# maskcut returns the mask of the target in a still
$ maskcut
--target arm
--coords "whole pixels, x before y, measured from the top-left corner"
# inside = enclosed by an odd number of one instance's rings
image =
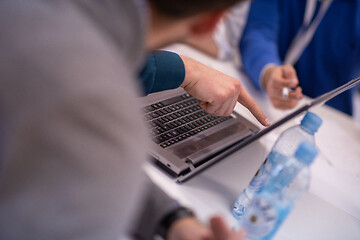
[[[235,106],[236,102],[238,102],[248,109],[260,123],[267,127],[270,124],[265,115],[255,101],[243,87],[239,80],[200,63],[190,58],[183,56],[181,56],[184,62],[186,73],[184,81],[181,85],[189,94],[200,100],[200,105],[207,113],[214,115],[223,116],[230,115]]]
[[[190,58],[183,56],[178,56],[177,54],[168,52],[157,52],[155,56],[151,56],[142,72],[142,82],[145,86],[145,90],[148,94],[153,91],[157,91],[179,87],[180,86],[192,96],[200,100],[200,104],[203,109],[210,114],[219,116],[230,115],[235,106],[236,102],[238,102],[247,108],[257,118],[259,122],[265,126],[270,125],[265,115],[253,99],[242,86],[239,80],[204,65]]]
[[[166,51],[156,51],[151,54],[149,54],[146,60],[145,65],[140,74],[141,78],[140,78],[145,94],[146,95],[152,93],[161,91],[169,89],[174,89],[180,86],[184,80],[185,76],[185,69],[184,64],[182,60],[178,54]]]
[[[241,230],[234,231],[229,228],[225,222],[221,217],[211,217],[209,227],[205,227],[193,218],[185,218],[178,221],[174,223],[171,227],[167,236],[167,239],[172,240],[241,240],[245,239],[245,232]]]
[[[271,63],[277,65],[281,65],[281,60],[278,53],[278,36],[280,16],[278,5],[279,0],[258,0],[252,2],[247,22],[240,44],[240,50],[242,58],[243,67],[253,83],[260,89],[262,87],[260,81],[260,75],[266,65]]]
[[[164,193],[159,187],[153,184],[148,184],[146,197],[147,196],[141,204],[139,215],[133,225],[133,231],[135,239],[151,240],[156,235],[160,236],[165,239],[174,240],[241,240],[244,236],[244,232],[240,230],[236,231],[231,231],[227,225],[221,217],[214,217],[210,219],[210,226],[206,226],[196,219],[194,215],[190,210],[180,206],[179,204],[166,195]]]
[[[289,65],[283,65],[279,55],[278,44],[280,22],[279,0],[257,0],[252,3],[246,27],[240,44],[240,48],[244,70],[248,75],[251,80],[258,88],[266,91],[273,106],[279,109],[293,109],[303,97],[301,89],[298,85],[298,79],[295,69]],[[288,97],[282,95],[283,88],[296,88],[295,91],[290,92]]]

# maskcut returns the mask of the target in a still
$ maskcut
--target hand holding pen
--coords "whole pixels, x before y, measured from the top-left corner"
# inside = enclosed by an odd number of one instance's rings
[[[275,108],[281,109],[285,110],[294,108],[303,97],[302,90],[300,86],[298,86],[299,82],[296,73],[295,69],[290,65],[281,65],[283,66],[269,65],[264,71],[262,80],[262,84],[268,95],[270,100]]]

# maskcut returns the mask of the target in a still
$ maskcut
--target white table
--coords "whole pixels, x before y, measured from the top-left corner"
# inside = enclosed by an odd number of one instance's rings
[[[296,207],[285,222],[274,239],[285,240],[308,239],[337,239],[360,239],[360,125],[344,114],[325,106],[311,109],[325,121],[316,136],[317,144],[320,150],[320,154],[312,168],[312,180],[310,192],[305,195],[298,203]],[[222,215],[231,226],[236,226],[236,222],[231,213],[231,208],[236,197],[247,185],[267,155],[270,149],[281,132],[287,128],[300,122],[300,116],[266,135],[256,142],[249,145],[209,168],[193,178],[182,184],[177,184],[163,172],[150,164],[145,166],[146,170],[150,177],[170,195],[177,199],[183,204],[192,208],[200,219],[205,222],[213,215]],[[276,110],[270,104],[265,94],[255,89],[232,63],[224,63],[208,57],[186,46],[178,45],[168,48],[181,54],[189,56],[230,75],[239,78],[245,87],[255,99],[267,115],[270,121],[273,122],[285,115],[287,112]],[[238,104],[235,110],[256,124],[255,118],[245,109]]]

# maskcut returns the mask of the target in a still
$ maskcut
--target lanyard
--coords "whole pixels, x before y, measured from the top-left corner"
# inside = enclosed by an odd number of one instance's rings
[[[315,18],[311,23],[311,21],[314,16],[317,2],[317,0],[307,0],[303,23],[300,29],[295,37],[292,42],[287,52],[284,60],[284,64],[288,64],[293,65],[297,62],[301,55],[312,39],[314,35],[316,30],[328,9],[333,1],[334,0],[323,0],[321,7],[318,13]]]

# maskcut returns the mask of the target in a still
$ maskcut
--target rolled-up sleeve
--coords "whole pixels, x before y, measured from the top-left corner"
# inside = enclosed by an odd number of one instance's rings
[[[178,54],[172,52],[164,51],[156,51],[148,55],[145,65],[140,74],[141,78],[141,82],[144,90],[144,94],[146,95],[151,93],[170,89],[174,89],[180,86],[184,80],[185,76],[185,69],[184,64],[181,58]]]

